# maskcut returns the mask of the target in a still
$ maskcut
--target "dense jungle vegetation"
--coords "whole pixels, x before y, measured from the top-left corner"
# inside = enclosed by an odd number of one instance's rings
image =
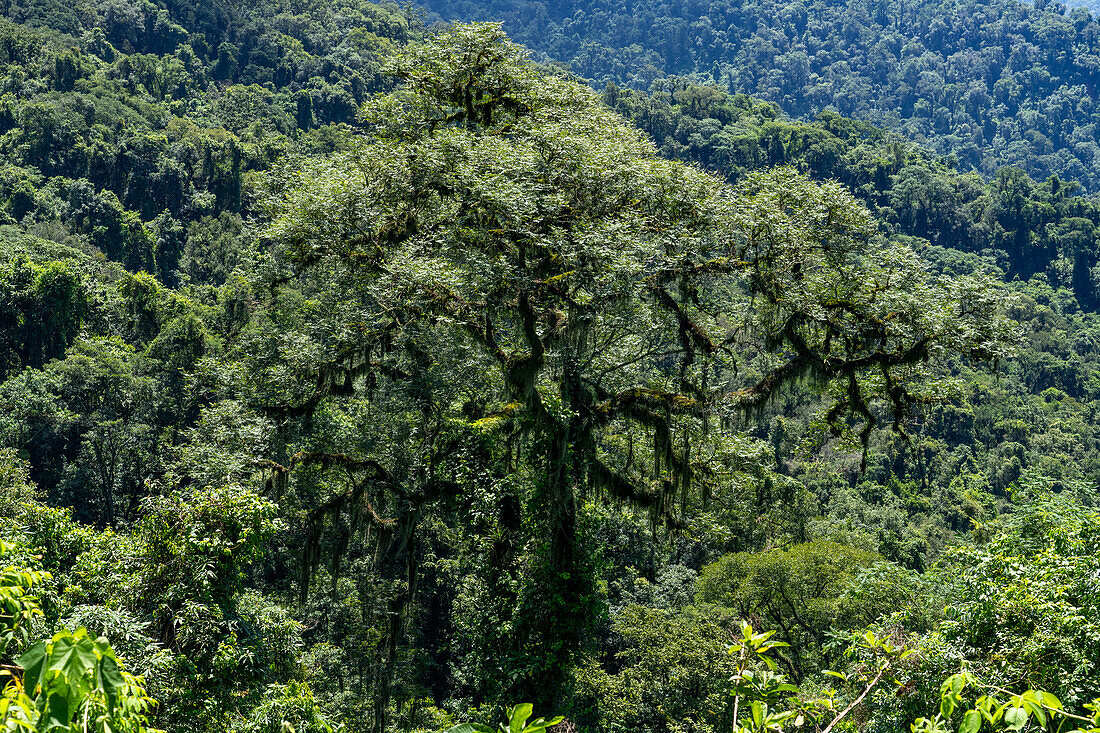
[[[1054,174],[1079,182],[1092,192],[1100,190],[1097,89],[1100,71],[1100,28],[1087,7],[1068,8],[1057,0],[1023,4],[1015,0],[952,0],[946,3],[885,0],[744,1],[694,0],[673,3],[577,0],[542,2],[531,0],[424,0],[423,4],[445,19],[504,21],[506,30],[518,41],[566,65],[583,78],[646,90],[666,86],[667,75],[686,75],[734,93],[746,93],[777,104],[788,116],[805,119],[830,111],[894,131],[991,178],[1004,165],[1018,166],[1039,180]]]
[[[1100,374],[1100,208],[1067,168],[1004,157],[952,158],[835,111],[797,122],[763,89],[759,99],[663,72],[642,91],[599,81],[599,92],[557,67],[537,64],[495,24],[433,26],[411,6],[336,0],[290,3],[11,0],[0,23],[0,717],[5,731],[362,732],[446,730],[569,731],[1097,731],[1100,722],[1100,510]],[[991,4],[1034,38],[1057,11]],[[993,113],[998,125],[1035,119],[1007,105]],[[934,10],[908,5],[897,33]],[[1074,10],[1082,38],[1096,25]]]

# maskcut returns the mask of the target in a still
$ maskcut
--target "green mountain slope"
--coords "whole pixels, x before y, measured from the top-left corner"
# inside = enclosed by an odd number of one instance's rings
[[[1030,180],[1019,168],[1003,167],[991,181],[958,170],[953,159],[940,157],[876,127],[825,112],[812,122],[796,122],[781,114],[776,106],[672,77],[648,94],[613,87],[605,90],[603,100],[652,136],[663,155],[722,172],[732,181],[760,167],[794,164],[819,179],[837,179],[858,195],[877,216],[887,232],[922,238],[935,245],[990,256],[1009,277],[1026,280],[1038,272],[1054,285],[1072,289],[1080,305],[1091,310],[1097,306],[1097,228],[1100,224],[1100,209],[1094,199],[1082,197],[1076,184],[1064,183],[1055,176],[1040,184]]]
[[[221,257],[202,238],[233,236],[250,207],[250,178],[293,150],[332,149],[339,125],[354,121],[359,103],[388,84],[380,75],[380,59],[408,38],[410,19],[399,10],[363,4],[294,13],[274,6],[241,8],[211,6],[162,8],[149,3],[75,6],[45,3],[9,7],[7,20],[0,21],[1,60],[6,81],[0,112],[0,199],[5,220],[31,228],[60,226],[131,269],[155,273],[167,284],[223,267],[225,263],[199,261]]]
[[[806,118],[828,109],[890,129],[939,153],[955,155],[963,167],[991,176],[1003,165],[1018,165],[1040,180],[1052,174],[1080,182],[1090,190],[1100,190],[1097,93],[1100,88],[1100,27],[1083,8],[1068,14],[1060,2],[1023,5],[1014,0],[931,2],[831,1],[642,3],[573,1],[553,3],[501,0],[485,3],[456,0],[427,0],[424,5],[446,19],[500,20],[517,39],[601,86],[608,81],[644,89],[666,74],[689,74],[733,92],[744,92],[778,104],[789,115]]]

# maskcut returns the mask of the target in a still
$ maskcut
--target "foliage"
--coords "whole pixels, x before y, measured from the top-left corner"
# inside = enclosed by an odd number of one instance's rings
[[[50,575],[41,572],[9,566],[0,571],[0,620],[3,624],[0,640],[0,657],[4,657],[11,643],[15,640],[17,648],[27,643],[29,632],[28,626],[35,617],[41,615],[41,610],[32,592],[35,585],[39,585]],[[0,544],[0,551],[6,558],[13,549],[8,543]]]
[[[148,730],[148,714],[154,702],[145,695],[139,679],[128,675],[119,668],[112,649],[105,639],[91,639],[84,628],[71,632],[60,632],[47,641],[41,641],[29,648],[15,661],[23,670],[23,677],[8,700],[10,706],[2,719],[16,730],[105,731],[132,731],[139,733]]]
[[[887,127],[990,178],[1005,166],[1018,166],[1039,180],[1054,175],[1096,189],[1096,110],[1093,84],[1100,34],[1091,13],[1080,7],[1069,13],[1062,2],[1019,3],[1010,1],[933,3],[733,2],[718,0],[681,4],[571,1],[549,5],[521,0],[498,0],[488,3],[465,0],[428,0],[425,5],[449,21],[499,20],[514,38],[602,86],[612,83],[644,90],[665,87],[685,105],[704,111],[718,95],[708,88],[680,88],[665,75],[685,74],[730,93],[751,94],[772,103],[797,119],[831,112]],[[724,148],[743,145],[739,129],[726,131]],[[704,122],[694,131],[704,135],[720,115],[697,115]]]
[[[103,638],[91,638],[85,628],[78,628],[75,632],[63,631],[27,647],[15,661],[15,666],[5,665],[2,672],[6,682],[0,694],[0,723],[9,731],[129,731],[136,733],[150,732],[148,715],[155,702],[145,694],[141,680],[122,670],[109,643]],[[49,574],[9,566],[0,573],[0,600],[3,604],[0,618],[0,658],[4,658],[9,643],[16,638],[22,645],[27,641],[29,620],[42,615],[37,601],[29,592],[49,578]],[[11,545],[0,543],[0,552],[7,556],[11,551]]]
[[[231,729],[235,733],[281,733],[288,729],[303,733],[333,733],[333,728],[325,719],[317,708],[308,686],[293,682],[288,685],[270,685],[265,692],[265,700],[243,721],[234,725]]]
[[[550,719],[540,717],[529,721],[533,711],[533,705],[526,703],[522,703],[509,708],[506,712],[506,720],[495,729],[485,725],[466,723],[449,728],[447,733],[545,733],[546,729],[556,725],[564,719],[560,716]]]
[[[21,0],[6,5],[0,43],[0,533],[16,542],[0,597],[10,728],[88,712],[88,726],[179,731],[419,731],[496,722],[505,701],[531,700],[508,710],[504,730],[664,732],[779,729],[898,731],[936,709],[942,680],[964,668],[1001,706],[1015,689],[1050,690],[1072,715],[1087,719],[1096,688],[1095,510],[1100,454],[1094,204],[1056,177],[1038,183],[1010,168],[986,180],[868,124],[827,113],[806,124],[785,119],[774,105],[670,76],[646,93],[608,87],[599,95],[559,70],[539,66],[494,23],[432,28],[411,8],[343,0],[262,3],[117,0],[63,7],[52,0]],[[565,717],[532,721],[535,706]],[[955,729],[966,710],[940,720]]]
[[[741,618],[758,618],[768,625],[777,629],[783,646],[788,650],[781,658],[791,677],[800,683],[813,668],[830,665],[829,654],[825,652],[827,635],[831,629],[859,628],[867,625],[894,607],[892,598],[877,607],[868,603],[869,599],[846,596],[845,591],[857,573],[881,559],[873,554],[825,541],[818,541],[780,550],[729,555],[704,568],[698,583],[699,600],[733,608]],[[823,652],[823,659],[816,660],[814,654]]]
[[[934,245],[973,252],[997,250],[994,265],[1024,279],[1043,271],[1056,283],[1073,290],[1081,305],[1090,309],[1097,303],[1091,274],[1097,255],[1086,241],[1100,219],[1100,213],[1090,199],[1075,195],[1079,185],[1054,177],[1034,182],[1018,167],[1002,167],[989,181],[962,172],[952,160],[933,155],[901,137],[871,125],[824,112],[804,123],[787,119],[775,105],[675,77],[649,93],[615,89],[604,90],[603,100],[652,136],[663,155],[717,170],[734,180],[761,166],[793,164],[816,178],[840,180],[894,232],[926,239]]]
[[[940,709],[932,719],[918,718],[911,726],[912,733],[947,730],[946,723],[957,712],[964,711],[957,730],[972,733],[980,730],[986,722],[993,730],[1020,731],[1032,722],[1042,729],[1061,728],[1067,724],[1078,725],[1074,733],[1096,730],[1097,716],[1084,717],[1067,713],[1058,699],[1050,693],[1032,689],[1015,695],[999,687],[977,697],[969,704],[963,694],[968,687],[983,688],[983,683],[966,671],[947,677],[940,687]],[[1089,709],[1095,711],[1095,702]]]
[[[826,733],[840,724],[876,687],[891,671],[894,666],[913,655],[914,650],[895,646],[887,639],[880,639],[870,630],[855,634],[850,646],[846,649],[845,656],[870,657],[871,664],[857,667],[851,674],[828,673],[848,683],[856,683],[852,698],[844,708],[839,707],[835,690],[825,689],[816,697],[801,696],[799,688],[786,682],[785,676],[774,672],[778,667],[769,654],[774,649],[785,647],[786,643],[769,641],[774,632],[757,632],[748,622],[741,622],[741,640],[729,647],[729,653],[738,655],[737,671],[730,680],[733,684],[733,708],[734,730],[738,733],[760,733],[764,731],[781,731],[790,720],[796,728],[810,722]],[[749,714],[743,717],[739,715],[743,699]],[[749,670],[750,665],[759,667],[756,671]]]
[[[939,627],[945,638],[966,648],[966,657],[974,661],[974,669],[1004,688],[1017,689],[1024,686],[1049,691],[1075,707],[1091,702],[1095,688],[1088,661],[1096,652],[1097,634],[1092,621],[1092,609],[1100,602],[1090,578],[1095,561],[1095,531],[1098,521],[1095,510],[1079,508],[1064,500],[1051,499],[1028,504],[1006,520],[1004,528],[984,547],[947,553],[943,560],[942,576],[951,578],[947,617]],[[993,659],[1006,659],[996,674],[984,671]],[[1053,659],[1062,660],[1053,666],[1048,661]]]
[[[798,379],[829,388],[825,423],[839,436],[858,424],[857,438],[865,447],[878,420],[868,401],[885,397],[898,427],[913,405],[934,400],[941,385],[927,365],[949,352],[980,361],[1005,354],[1013,337],[988,278],[930,278],[912,250],[876,236],[868,213],[836,184],[815,184],[788,168],[750,175],[735,188],[691,168],[658,159],[650,145],[600,107],[592,93],[572,81],[537,73],[495,25],[450,28],[396,60],[405,87],[365,109],[368,136],[344,154],[302,161],[273,184],[266,235],[278,243],[276,263],[310,270],[309,292],[332,317],[321,320],[330,335],[277,357],[285,366],[254,366],[265,407],[296,418],[373,402],[377,391],[406,395],[404,418],[432,437],[428,463],[440,467],[451,458],[455,420],[507,441],[510,458],[492,468],[515,482],[537,473],[528,501],[541,524],[543,595],[524,622],[550,669],[561,673],[578,649],[588,605],[576,512],[581,486],[650,511],[651,521],[673,527],[723,489],[723,476],[735,459],[710,445],[711,423],[750,415]],[[331,449],[295,453],[284,474],[300,465],[353,472],[353,484],[314,516],[332,523],[350,510],[351,528],[401,523],[407,511],[388,517],[354,508],[374,486],[375,496],[408,497],[408,487],[394,485],[395,470],[370,453],[347,452],[338,438]],[[275,370],[305,370],[319,375],[287,398],[267,378]],[[453,496],[457,486],[434,475],[421,482],[419,503]],[[472,368],[485,376],[465,382],[462,409],[447,394]],[[652,455],[633,451],[633,441],[653,445]],[[753,368],[745,378],[738,373],[742,359]]]

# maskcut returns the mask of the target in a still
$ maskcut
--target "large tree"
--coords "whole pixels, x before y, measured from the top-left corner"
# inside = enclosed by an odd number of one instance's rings
[[[300,452],[272,466],[282,472],[299,463],[346,471],[352,479],[313,516],[349,511],[380,529],[394,558],[406,557],[409,587],[396,606],[407,603],[415,577],[408,538],[414,533],[419,507],[446,494],[462,494],[462,477],[445,468],[447,455],[461,448],[438,437],[456,424],[494,432],[507,447],[504,469],[533,479],[527,505],[539,516],[546,535],[542,576],[546,610],[540,647],[553,671],[566,667],[583,628],[584,596],[578,544],[577,497],[594,490],[651,510],[654,522],[672,526],[722,488],[721,452],[703,449],[793,382],[826,388],[835,399],[823,419],[839,433],[854,426],[865,441],[884,410],[900,420],[915,404],[932,398],[931,364],[946,351],[977,359],[997,358],[1009,335],[988,282],[931,277],[911,249],[883,240],[867,211],[837,184],[818,184],[788,168],[748,176],[738,188],[686,165],[659,159],[649,140],[602,107],[593,92],[569,78],[541,72],[493,25],[455,26],[410,49],[393,69],[405,83],[395,93],[378,97],[360,111],[364,133],[347,152],[300,162],[275,181],[267,235],[275,243],[271,282],[273,309],[287,286],[308,290],[314,321],[298,325],[305,338],[272,346],[270,362],[257,361],[257,375],[287,374],[289,361],[304,378],[293,394],[271,381],[253,387],[264,394],[269,410],[299,417],[377,394],[386,384],[403,394],[419,421],[417,428],[374,424],[372,440]],[[420,465],[395,478],[392,437],[416,433],[415,454],[404,461]]]

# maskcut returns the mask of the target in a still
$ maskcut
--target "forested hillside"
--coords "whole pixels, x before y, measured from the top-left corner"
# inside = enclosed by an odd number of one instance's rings
[[[1053,174],[1100,191],[1097,89],[1100,82],[1100,28],[1086,8],[1067,9],[1060,1],[1023,4],[1014,0],[931,2],[842,1],[790,2],[590,2],[586,0],[546,3],[523,0],[425,0],[423,5],[448,20],[500,20],[515,38],[602,87],[607,81],[643,90],[668,75],[686,74],[734,93],[747,93],[775,103],[787,114],[804,119],[829,110],[898,132],[936,152],[955,156],[963,167],[991,177],[1002,166],[1015,164],[1041,180]]]
[[[816,177],[841,181],[873,211],[889,232],[917,237],[935,245],[983,255],[1013,278],[1027,279],[1042,272],[1051,284],[1071,289],[1081,306],[1091,311],[1097,304],[1097,228],[1100,223],[1100,208],[1094,198],[1082,197],[1079,185],[1053,177],[1038,184],[1016,167],[1001,168],[990,180],[959,172],[952,160],[939,157],[872,126],[825,112],[812,124],[792,122],[772,105],[673,77],[659,90],[646,94],[612,87],[604,91],[604,101],[652,136],[664,156],[690,162],[720,172],[733,182],[750,170],[777,165],[794,165]]]
[[[882,129],[832,113],[799,123],[768,102],[670,76],[643,92],[611,85],[599,93],[561,70],[536,64],[494,24],[429,27],[412,7],[341,0],[280,4],[106,0],[4,6],[0,205],[0,725],[12,731],[308,733],[448,730],[575,731],[1094,731],[1100,727],[1100,604],[1097,496],[1100,448],[1098,205],[1072,183],[1005,168],[985,179]]]
[[[1069,8],[1079,7],[1077,6],[1084,7],[1095,15],[1100,9],[1095,2],[1073,2],[1069,4]]]

